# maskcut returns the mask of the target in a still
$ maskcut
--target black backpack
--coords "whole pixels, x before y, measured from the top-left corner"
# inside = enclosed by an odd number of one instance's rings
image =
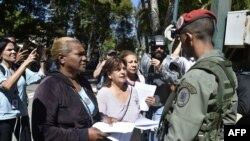
[[[4,76],[6,73],[5,68],[0,64],[0,70],[3,74]],[[25,70],[23,74],[22,74],[25,79],[26,77],[25,72]],[[17,68],[20,66],[16,65],[14,66]]]
[[[1,64],[0,66],[0,70],[3,74],[4,76],[6,72],[3,66]]]

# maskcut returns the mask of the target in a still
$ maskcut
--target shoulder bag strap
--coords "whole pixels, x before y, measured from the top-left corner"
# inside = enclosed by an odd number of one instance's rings
[[[3,74],[4,76],[6,72],[4,67],[0,64],[0,70]]]
[[[131,90],[129,100],[125,111],[121,119],[119,120],[122,121],[127,112],[131,98],[132,94],[132,90],[133,88],[131,86]]]

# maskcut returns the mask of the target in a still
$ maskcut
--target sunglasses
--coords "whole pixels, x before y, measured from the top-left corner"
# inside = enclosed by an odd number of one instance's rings
[[[165,46],[153,46],[151,47],[153,51],[154,50],[155,50],[159,48],[163,50],[165,49]]]

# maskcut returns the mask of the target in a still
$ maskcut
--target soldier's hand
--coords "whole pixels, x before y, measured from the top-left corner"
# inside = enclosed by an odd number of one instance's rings
[[[88,131],[88,136],[90,141],[104,140],[108,135],[105,133],[96,128],[92,127],[93,128],[89,128]]]

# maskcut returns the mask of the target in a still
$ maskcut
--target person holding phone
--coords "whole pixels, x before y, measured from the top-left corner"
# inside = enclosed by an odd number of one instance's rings
[[[18,130],[17,138],[23,141],[27,141],[31,140],[31,136],[29,123],[28,108],[27,109],[28,103],[28,99],[26,91],[26,86],[33,83],[39,82],[44,76],[44,69],[42,68],[37,72],[33,72],[27,69],[30,64],[35,61],[36,57],[36,50],[33,50],[20,66],[18,68],[15,64],[17,52],[16,51],[16,47],[15,43],[7,38],[0,38],[0,69],[1,67],[0,76],[0,100],[1,98],[0,105],[0,140],[7,141],[11,141],[13,130],[14,132],[14,127],[16,123],[16,119],[20,120],[25,126],[21,125],[23,130]]]

